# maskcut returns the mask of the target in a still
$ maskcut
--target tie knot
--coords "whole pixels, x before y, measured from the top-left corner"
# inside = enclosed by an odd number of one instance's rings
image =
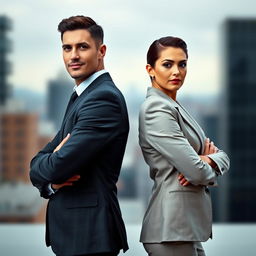
[[[72,103],[75,101],[78,96],[76,92],[77,91],[74,91],[71,96],[70,101]]]

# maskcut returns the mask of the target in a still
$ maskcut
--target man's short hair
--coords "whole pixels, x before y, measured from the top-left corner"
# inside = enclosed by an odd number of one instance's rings
[[[61,34],[61,40],[63,39],[63,35],[66,31],[70,31],[80,29],[84,29],[90,32],[91,36],[95,41],[98,45],[103,43],[104,33],[102,27],[95,22],[92,18],[85,16],[79,15],[81,16],[72,16],[61,21],[58,26],[58,30]]]

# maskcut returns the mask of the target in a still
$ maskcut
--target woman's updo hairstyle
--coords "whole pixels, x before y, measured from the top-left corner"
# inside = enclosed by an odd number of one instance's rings
[[[187,58],[188,58],[188,52],[186,42],[181,39],[177,37],[167,36],[168,37],[163,37],[159,39],[154,41],[150,46],[147,53],[147,64],[149,64],[153,67],[155,66],[155,62],[156,62],[160,55],[160,52],[166,47],[170,47],[181,48],[184,52],[185,53]]]

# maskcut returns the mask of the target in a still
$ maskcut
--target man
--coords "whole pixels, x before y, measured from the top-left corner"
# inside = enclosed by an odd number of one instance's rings
[[[104,69],[104,59],[106,47],[103,43],[103,29],[90,18],[82,16],[74,16],[60,22],[58,29],[61,33],[64,63],[69,74],[75,81],[76,85],[65,114],[60,130],[52,141],[48,144],[32,159],[31,164],[30,178],[34,186],[38,188],[42,196],[49,199],[46,220],[46,244],[51,247],[55,254],[61,256],[81,255],[100,256],[117,256],[120,249],[127,250],[128,248],[125,227],[122,219],[117,197],[116,183],[119,175],[128,135],[129,127],[127,111],[125,101],[121,93],[114,84],[109,74]]]

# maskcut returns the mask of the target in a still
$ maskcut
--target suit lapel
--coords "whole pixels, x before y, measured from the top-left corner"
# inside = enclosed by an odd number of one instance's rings
[[[202,151],[204,148],[204,142],[205,136],[203,131],[199,124],[195,121],[193,117],[179,104],[168,96],[163,92],[153,87],[149,87],[147,97],[151,95],[156,95],[163,98],[167,99],[178,111],[184,123],[188,124],[198,137],[200,142],[200,147]],[[187,131],[182,131],[185,132]]]
[[[91,90],[95,89],[98,86],[104,81],[108,80],[112,81],[111,77],[110,77],[109,73],[104,73],[94,80],[82,93],[70,107],[70,109],[69,109],[64,117],[62,124],[62,131],[64,131],[64,128],[66,123],[72,115],[76,109],[80,106]]]
[[[200,142],[200,147],[201,151],[203,150],[204,146],[204,133],[202,129],[198,123],[195,120],[181,105],[177,104],[178,106],[177,108],[184,122],[188,124],[198,137]]]

